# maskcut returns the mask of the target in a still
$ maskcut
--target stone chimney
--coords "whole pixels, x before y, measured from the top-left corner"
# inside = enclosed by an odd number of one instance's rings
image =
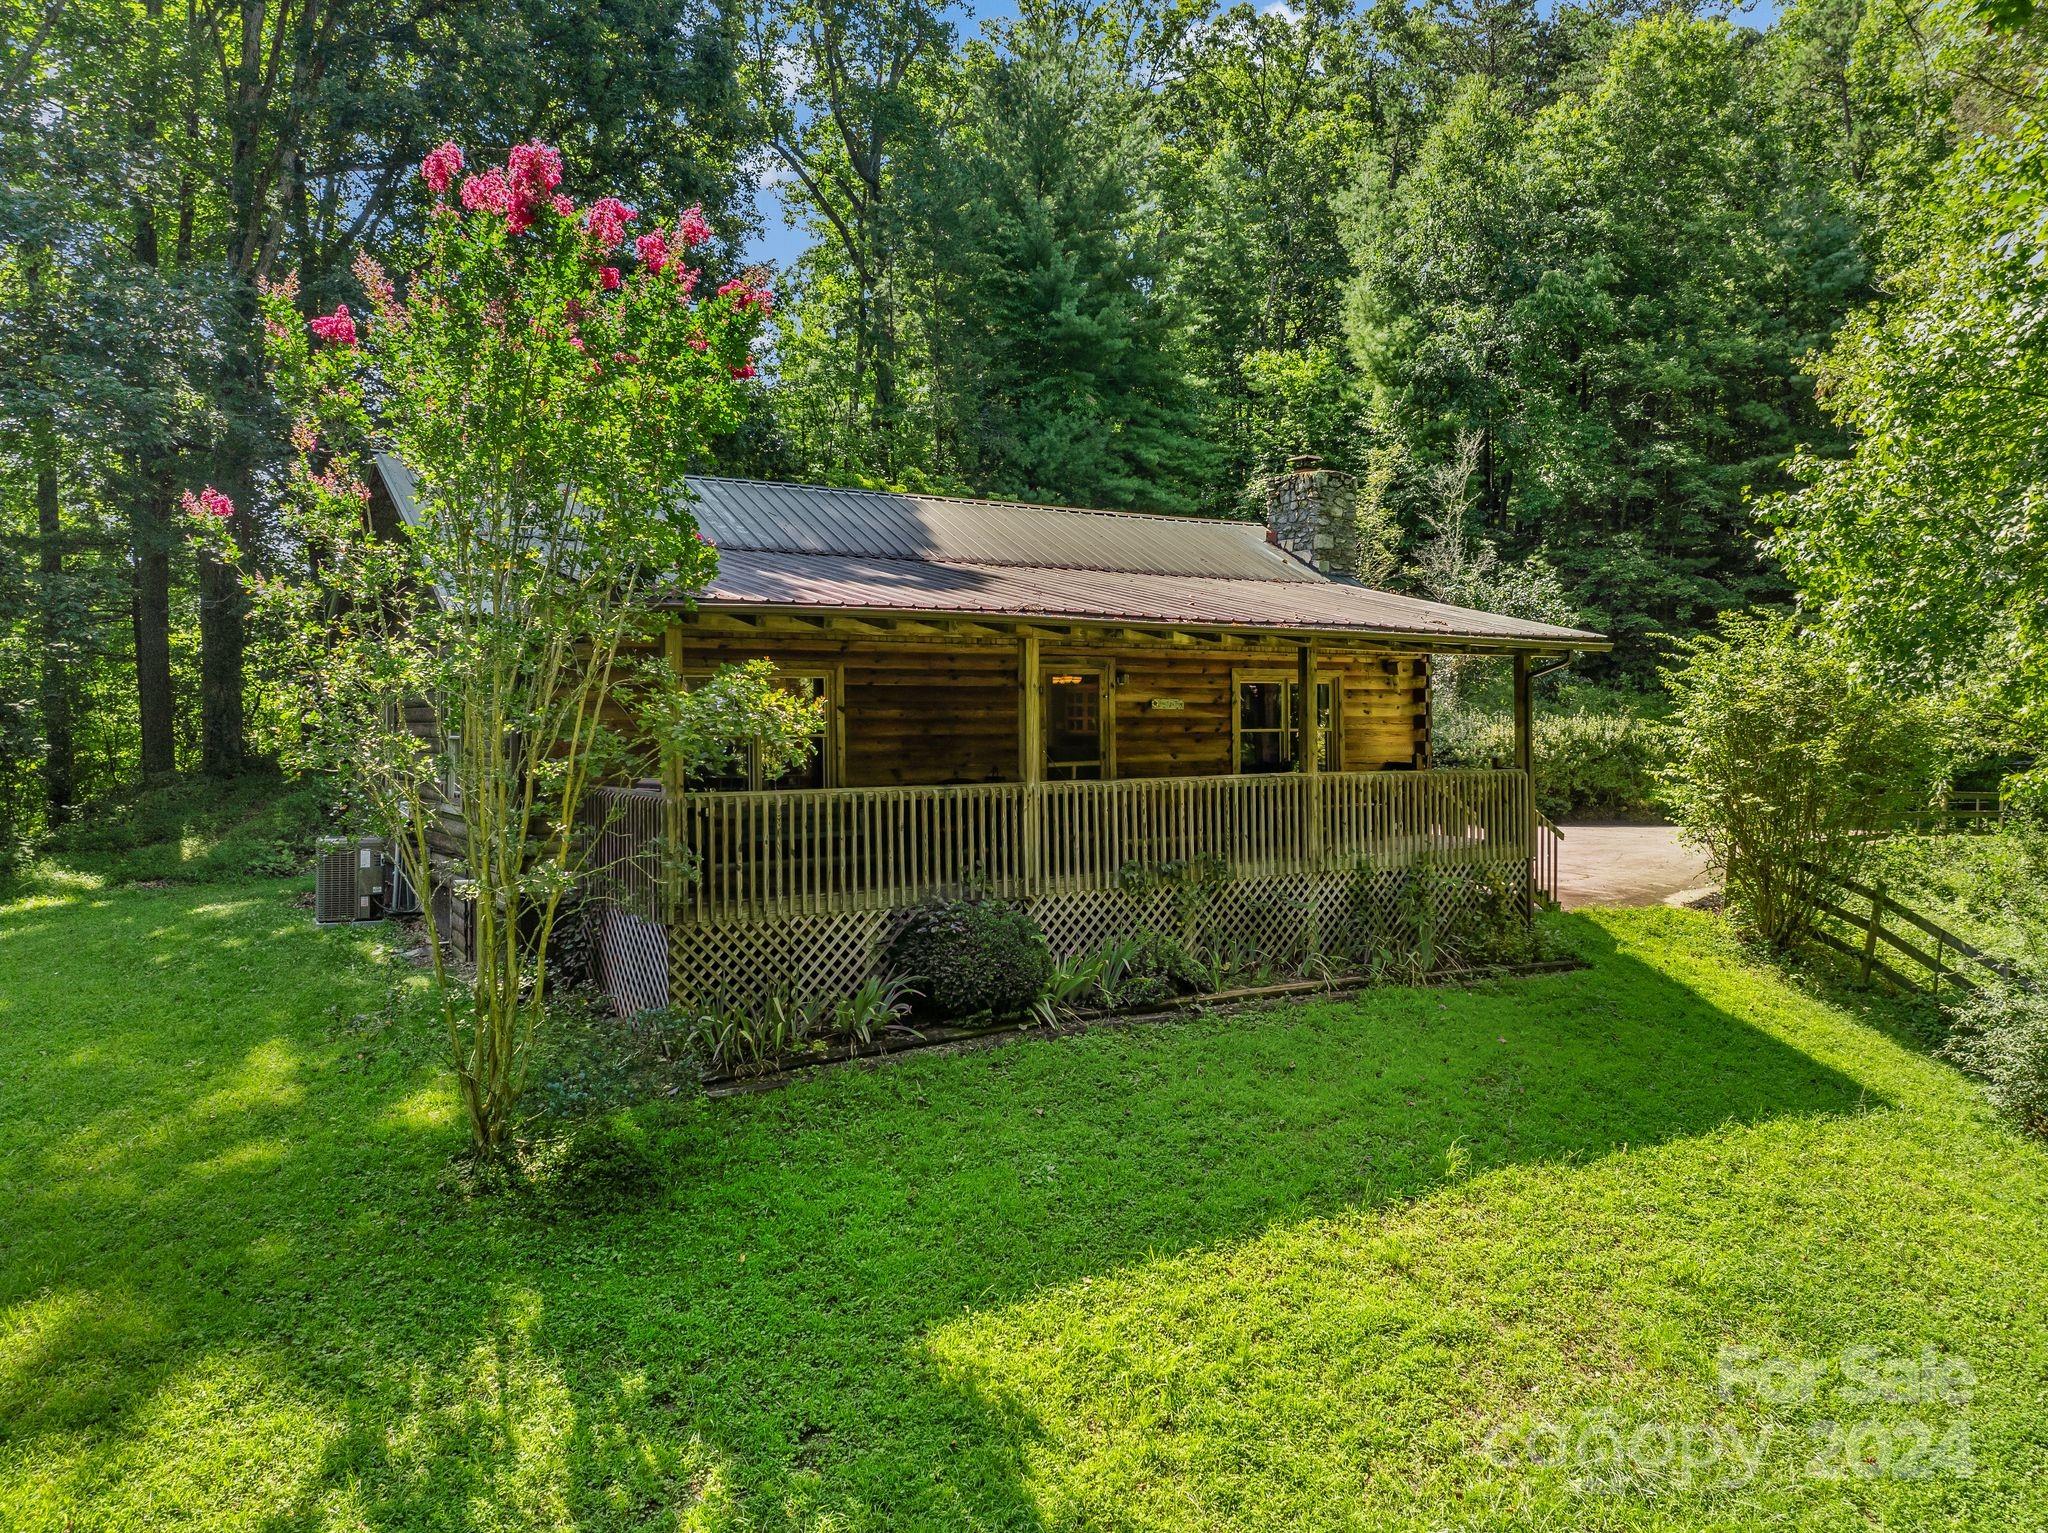
[[[1356,575],[1359,565],[1359,549],[1350,476],[1324,467],[1319,456],[1306,454],[1290,457],[1286,471],[1268,479],[1266,518],[1270,541],[1327,574]]]

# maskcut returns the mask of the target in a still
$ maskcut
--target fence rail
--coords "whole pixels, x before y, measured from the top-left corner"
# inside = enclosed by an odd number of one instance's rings
[[[1960,791],[1951,793],[1942,802],[1908,818],[1908,824],[1925,832],[1964,830],[1995,831],[2005,820],[2005,805],[2000,793],[1993,791]]]
[[[1862,899],[1868,907],[1859,914],[1836,899],[1815,896],[1815,908],[1862,936],[1858,946],[1817,925],[1811,933],[1815,940],[1858,963],[1860,982],[1867,986],[1878,973],[1901,989],[1918,989],[1919,982],[1879,955],[1879,947],[1918,964],[1928,975],[1928,988],[1938,993],[1943,983],[1973,994],[1988,975],[2031,991],[2035,984],[2016,968],[1893,899],[1881,889],[1829,873],[1810,863],[1801,863],[1804,870],[1844,898]],[[1887,920],[1910,929],[1933,944],[1933,952],[1887,924]]]
[[[650,916],[658,915],[664,882],[674,890],[674,917],[689,924],[728,924],[897,906],[973,884],[1010,899],[1111,888],[1125,866],[1220,858],[1242,878],[1410,864],[1426,855],[1444,865],[1526,864],[1531,854],[1532,811],[1527,780],[1519,771],[1453,771],[1308,774],[695,794],[669,799],[656,790],[608,790],[598,796],[599,836],[594,861],[617,899]]]

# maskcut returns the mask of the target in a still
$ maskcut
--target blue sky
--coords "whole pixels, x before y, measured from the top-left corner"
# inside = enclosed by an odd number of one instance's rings
[[[809,244],[808,232],[788,226],[779,188],[771,185],[759,189],[754,200],[762,229],[750,243],[746,254],[751,260],[783,267],[794,261]],[[980,0],[948,6],[947,13],[961,35],[971,35],[985,19],[1013,17],[1018,9],[1014,0]],[[1770,25],[1779,10],[1778,0],[1751,0],[1747,6],[1739,6],[1735,19],[1741,24],[1761,29]],[[1541,7],[1546,13],[1551,7],[1550,0],[1545,0]]]

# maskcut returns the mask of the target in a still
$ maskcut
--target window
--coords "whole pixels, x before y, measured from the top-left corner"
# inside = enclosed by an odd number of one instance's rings
[[[1296,768],[1298,735],[1297,681],[1277,676],[1239,677],[1236,694],[1237,770],[1242,773],[1290,772]],[[1320,677],[1315,684],[1321,769],[1333,771],[1340,767],[1339,738],[1335,708],[1336,688],[1334,680]]]
[[[1044,686],[1046,777],[1055,780],[1097,780],[1105,777],[1105,690],[1103,673],[1098,667],[1048,672]]]
[[[831,763],[837,726],[832,677],[822,673],[799,673],[779,677],[779,686],[807,699],[824,699],[826,706],[826,726],[806,760],[794,769],[772,778],[764,778],[757,752],[750,746],[744,760],[722,775],[690,778],[688,785],[692,791],[735,791],[801,789],[831,786]],[[710,680],[708,675],[685,676],[685,686],[694,688]]]

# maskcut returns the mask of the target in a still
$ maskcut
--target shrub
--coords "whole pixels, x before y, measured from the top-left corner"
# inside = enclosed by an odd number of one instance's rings
[[[315,838],[326,827],[325,785],[318,782],[290,782],[270,774],[253,774],[225,785],[208,780],[179,780],[155,784],[85,806],[48,844],[49,853],[67,865],[101,874],[113,882],[152,881],[203,883],[293,874],[308,866]]]
[[[1662,695],[1581,684],[1559,689],[1555,695],[1539,694],[1535,705],[1533,746],[1538,807],[1552,819],[1589,818],[1647,819],[1661,814],[1657,779],[1669,752],[1662,723],[1669,701]],[[1495,686],[1439,705],[1433,723],[1434,754],[1439,765],[1481,767],[1513,762],[1514,722],[1504,689]]]
[[[1124,981],[1126,1006],[1153,1002],[1215,988],[1213,974],[1184,940],[1172,934],[1151,931],[1138,933],[1136,950],[1126,959]]]
[[[556,911],[544,957],[549,988],[558,994],[579,992],[595,985],[598,981],[596,913],[590,902],[580,895],[565,896]],[[538,912],[530,912],[531,941],[538,936]]]
[[[1043,992],[1052,971],[1052,960],[1042,929],[1021,909],[993,900],[929,900],[914,909],[887,949],[884,968],[917,984],[929,1010],[940,1017],[963,1018],[985,1013],[1006,1016],[1024,1012]]]
[[[1722,634],[1693,640],[1669,678],[1675,699],[1671,764],[1663,776],[1672,812],[1690,839],[1704,847],[1726,871],[1728,899],[1768,945],[1785,949],[1807,934],[1823,884],[1858,871],[1872,834],[1892,829],[1929,798],[1940,735],[1926,706],[1861,679],[1844,656],[1783,620],[1739,613],[1725,618]]]
[[[1965,1000],[1953,1013],[1951,1036],[1940,1052],[1968,1072],[1982,1080],[1987,1096],[2000,1114],[2032,1134],[2048,1137],[2048,994],[2031,992],[2010,984],[1990,986]]]

